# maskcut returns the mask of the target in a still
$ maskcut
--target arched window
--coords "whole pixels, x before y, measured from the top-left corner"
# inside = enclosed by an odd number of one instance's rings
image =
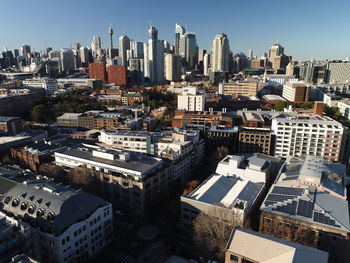
[[[12,201],[12,205],[13,207],[17,207],[19,204],[19,199],[17,198]]]
[[[34,214],[36,208],[35,205],[30,205],[28,209],[28,213],[30,214]]]
[[[27,209],[28,205],[28,203],[26,202],[22,202],[21,205],[20,209],[23,211]]]

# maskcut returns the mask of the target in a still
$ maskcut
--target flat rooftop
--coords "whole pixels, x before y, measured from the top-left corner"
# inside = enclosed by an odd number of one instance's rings
[[[225,176],[217,174],[213,174],[191,193],[183,197],[187,198],[205,203],[216,205],[220,205],[228,208],[232,208],[236,200],[246,201],[249,207],[252,205],[264,186],[264,183],[254,183],[250,181],[244,180],[237,178]]]
[[[95,156],[93,156],[92,150],[84,150],[76,148],[77,149],[68,149],[59,154],[67,155],[69,156],[91,161],[116,167],[122,168],[134,171],[137,171],[143,174],[162,164],[162,159],[147,156],[131,152],[130,153],[131,158],[127,161],[115,160],[111,160]]]

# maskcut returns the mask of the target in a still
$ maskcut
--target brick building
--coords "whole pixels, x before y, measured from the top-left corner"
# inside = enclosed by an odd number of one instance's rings
[[[98,79],[103,81],[104,83],[107,79],[107,75],[106,68],[105,64],[101,63],[90,63],[89,66],[89,78],[92,79]]]
[[[128,81],[127,80],[127,67],[125,66],[118,66],[112,65],[107,68],[108,74],[108,81],[109,83],[113,83],[117,85],[127,85]]]

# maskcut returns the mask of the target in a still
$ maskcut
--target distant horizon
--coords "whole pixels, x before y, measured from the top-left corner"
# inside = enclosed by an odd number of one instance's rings
[[[350,2],[338,0],[332,2],[323,0],[318,1],[314,0],[305,1],[297,0],[292,3],[282,3],[276,0],[263,1],[253,0],[248,3],[241,1],[216,1],[216,6],[210,1],[203,1],[199,4],[182,0],[177,1],[173,7],[164,2],[135,0],[131,2],[126,1],[100,0],[73,1],[63,0],[58,4],[50,5],[50,1],[38,0],[24,8],[22,0],[12,0],[10,9],[16,12],[4,12],[2,21],[11,21],[8,25],[0,28],[0,49],[4,50],[5,45],[9,50],[20,49],[23,44],[31,45],[31,51],[42,52],[48,47],[55,49],[70,48],[74,42],[79,42],[83,46],[90,47],[92,36],[101,36],[102,48],[109,48],[108,26],[112,26],[114,31],[113,40],[115,49],[119,46],[118,39],[120,35],[125,34],[131,39],[144,42],[148,40],[147,29],[150,23],[157,28],[159,39],[167,40],[170,44],[174,44],[175,23],[183,24],[189,32],[196,33],[197,44],[199,49],[204,49],[210,52],[213,39],[217,33],[223,32],[228,36],[231,50],[234,54],[240,52],[247,54],[249,49],[253,49],[254,56],[260,57],[274,44],[278,41],[285,49],[285,54],[293,57],[293,61],[326,60],[344,60],[350,56],[350,35],[346,33],[350,27],[350,22],[347,18]]]

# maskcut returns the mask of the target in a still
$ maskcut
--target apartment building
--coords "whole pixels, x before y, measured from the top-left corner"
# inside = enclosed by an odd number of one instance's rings
[[[191,88],[184,88],[182,92],[177,98],[178,102],[177,105],[177,109],[179,110],[192,111],[204,111],[205,107],[205,93],[203,92],[198,91],[194,86],[194,88],[190,87]]]
[[[257,94],[258,88],[258,81],[248,80],[245,80],[241,81],[223,83],[219,83],[218,93],[221,95],[228,96],[237,96],[235,97],[241,96],[250,97],[254,96],[254,98]]]
[[[45,90],[36,88],[0,88],[0,116],[19,116],[28,114],[32,109],[36,102],[40,100],[45,94]]]
[[[55,262],[59,263],[68,262],[83,262],[89,260],[108,244],[112,239],[112,219],[113,213],[111,204],[98,197],[73,188],[45,180],[35,180],[33,181],[26,181],[22,184],[18,184],[7,192],[1,202],[2,205],[0,215],[6,218],[6,221],[20,228],[25,231],[25,236],[31,237],[27,239],[28,245],[31,249],[28,251],[31,257],[41,262]]]
[[[191,168],[199,164],[204,159],[204,141],[199,136],[199,131],[193,131],[179,130],[167,133],[136,131],[113,130],[102,130],[98,140],[103,146],[142,153],[171,160],[173,167],[174,179],[182,183],[186,182],[190,177]]]
[[[270,155],[273,155],[274,145],[274,136],[269,128],[264,128],[244,127],[240,127],[238,135],[238,146],[237,153],[262,153]]]
[[[281,113],[273,118],[271,128],[276,137],[275,148],[275,156],[282,157],[286,157],[289,155],[299,156],[308,155],[320,156],[329,161],[341,161],[343,149],[347,130],[338,122],[326,116],[323,116],[311,114],[303,114]]]
[[[95,187],[102,197],[112,203],[114,207],[122,209],[136,215],[144,215],[147,211],[147,207],[155,204],[160,201],[161,197],[167,195],[169,189],[174,181],[171,164],[159,158],[151,157],[138,153],[119,150],[113,150],[91,145],[84,144],[84,147],[71,148],[59,153],[55,152],[55,164],[65,167],[73,167],[84,166],[93,172],[96,178],[96,183]]]

